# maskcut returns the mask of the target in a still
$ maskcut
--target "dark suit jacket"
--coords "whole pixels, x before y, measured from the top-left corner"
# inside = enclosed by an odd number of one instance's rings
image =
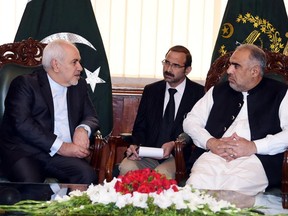
[[[5,110],[0,131],[0,141],[1,155],[3,162],[7,162],[12,165],[14,162],[22,157],[43,152],[49,154],[50,149],[56,138],[54,132],[54,111],[52,95],[46,71],[42,68],[32,74],[20,76],[14,79],[11,84],[5,102]],[[84,79],[80,79],[78,85],[69,87],[67,91],[67,99],[69,126],[72,138],[75,128],[80,124],[85,124],[91,127],[92,133],[99,128],[96,112],[89,98],[87,91],[87,85]]]
[[[133,143],[151,147],[156,147],[157,140],[159,133],[163,111],[166,84],[167,83],[163,80],[145,86],[134,125],[132,134],[133,136]],[[204,90],[203,86],[190,80],[186,77],[186,86],[178,110],[174,123],[172,131],[172,136],[173,140],[176,140],[179,134],[183,133],[183,121],[189,111],[190,112],[195,103],[204,95]],[[192,152],[186,151],[184,152],[187,153],[187,157]]]

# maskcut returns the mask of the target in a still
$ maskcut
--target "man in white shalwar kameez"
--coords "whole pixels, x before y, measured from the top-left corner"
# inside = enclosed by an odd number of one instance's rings
[[[283,152],[287,149],[288,143],[288,114],[287,110],[288,104],[287,86],[284,83],[263,77],[266,60],[264,51],[253,44],[245,44],[238,47],[230,58],[230,65],[227,71],[228,80],[211,88],[195,105],[187,116],[183,123],[183,129],[193,140],[194,144],[199,147],[208,150],[197,159],[192,168],[190,176],[186,183],[191,184],[196,188],[202,189],[223,190],[234,190],[245,194],[252,195],[262,192],[269,186],[279,186],[281,182],[281,175],[283,156]]]

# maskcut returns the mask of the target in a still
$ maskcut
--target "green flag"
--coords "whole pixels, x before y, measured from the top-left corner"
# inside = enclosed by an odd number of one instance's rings
[[[287,55],[288,51],[287,39],[288,35],[288,21],[285,6],[283,0],[228,0],[226,8],[219,31],[211,62],[212,63],[220,56],[235,49],[238,44],[249,43],[257,45],[273,52],[280,52]]]
[[[107,136],[112,130],[112,95],[111,80],[108,63],[104,47],[90,0],[30,0],[27,4],[14,41],[19,41],[31,37],[40,41],[46,43],[59,38],[68,40],[76,44],[80,51],[81,57],[82,58],[81,62],[86,72],[82,73],[84,78],[86,78],[90,93],[90,97],[96,109],[99,118],[102,136]]]

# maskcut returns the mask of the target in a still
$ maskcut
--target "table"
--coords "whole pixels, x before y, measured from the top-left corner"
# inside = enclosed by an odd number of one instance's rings
[[[221,190],[217,191],[213,190],[208,191],[208,193],[214,196],[218,199],[221,200],[225,200],[236,205],[237,207],[242,208],[249,208],[255,206],[262,206],[267,208],[258,210],[263,214],[268,215],[276,215],[281,214],[288,215],[288,209],[283,209],[282,206],[282,199],[280,190],[269,191],[269,192],[264,193],[260,193],[255,196],[251,196],[242,194],[234,191],[229,191]]]
[[[46,201],[55,199],[56,195],[61,196],[68,195],[69,192],[75,190],[86,191],[89,185],[83,184],[67,184],[49,183],[51,184],[43,183],[22,183],[0,182],[0,205],[11,205],[16,203],[22,200],[31,200]],[[233,191],[222,191],[211,190],[207,192],[219,199],[228,201],[236,205],[237,207],[242,208],[251,207],[255,205],[260,206],[264,206],[268,208],[259,210],[267,215],[285,214],[288,215],[288,209],[282,209],[282,201],[280,192],[261,193],[255,196],[250,196],[246,195]]]

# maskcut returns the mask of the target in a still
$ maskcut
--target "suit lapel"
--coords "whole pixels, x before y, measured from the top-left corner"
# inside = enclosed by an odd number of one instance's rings
[[[153,104],[155,111],[155,116],[151,119],[155,119],[154,120],[153,126],[154,125],[153,129],[153,133],[155,133],[150,137],[153,137],[155,143],[158,136],[162,120],[163,113],[164,101],[166,87],[166,83],[163,79],[163,81],[161,81],[158,87],[157,92],[153,92],[154,95],[155,93],[155,99],[157,99],[152,101],[156,104]]]
[[[52,117],[52,122],[54,122],[54,110],[52,94],[50,85],[48,80],[47,73],[44,69],[40,69],[42,70],[38,71],[38,78],[40,86],[41,92],[45,101],[47,104],[49,110]],[[54,126],[53,127],[54,129]]]
[[[72,133],[77,125],[77,119],[79,119],[75,116],[79,113],[77,111],[78,103],[80,103],[78,99],[79,98],[78,96],[79,92],[77,91],[77,87],[80,85],[79,82],[77,86],[72,86],[68,87],[67,92],[67,104],[69,125],[71,133],[71,137],[73,137],[73,133]],[[80,80],[79,81],[80,83]]]
[[[158,124],[161,119],[162,119],[164,106],[164,102],[166,86],[166,82],[164,80],[159,87],[159,89],[158,94],[156,91],[155,93],[158,97],[156,101],[157,101],[158,104],[155,104],[155,106],[157,109],[156,117],[157,115],[158,117],[158,121],[159,119]]]
[[[174,122],[174,126],[177,125],[179,125],[179,122],[182,122],[184,118],[185,118],[187,114],[187,109],[186,111],[187,104],[191,103],[191,100],[193,100],[192,89],[190,88],[190,84],[189,82],[190,80],[186,78],[186,84],[181,101],[180,102],[176,117]]]

